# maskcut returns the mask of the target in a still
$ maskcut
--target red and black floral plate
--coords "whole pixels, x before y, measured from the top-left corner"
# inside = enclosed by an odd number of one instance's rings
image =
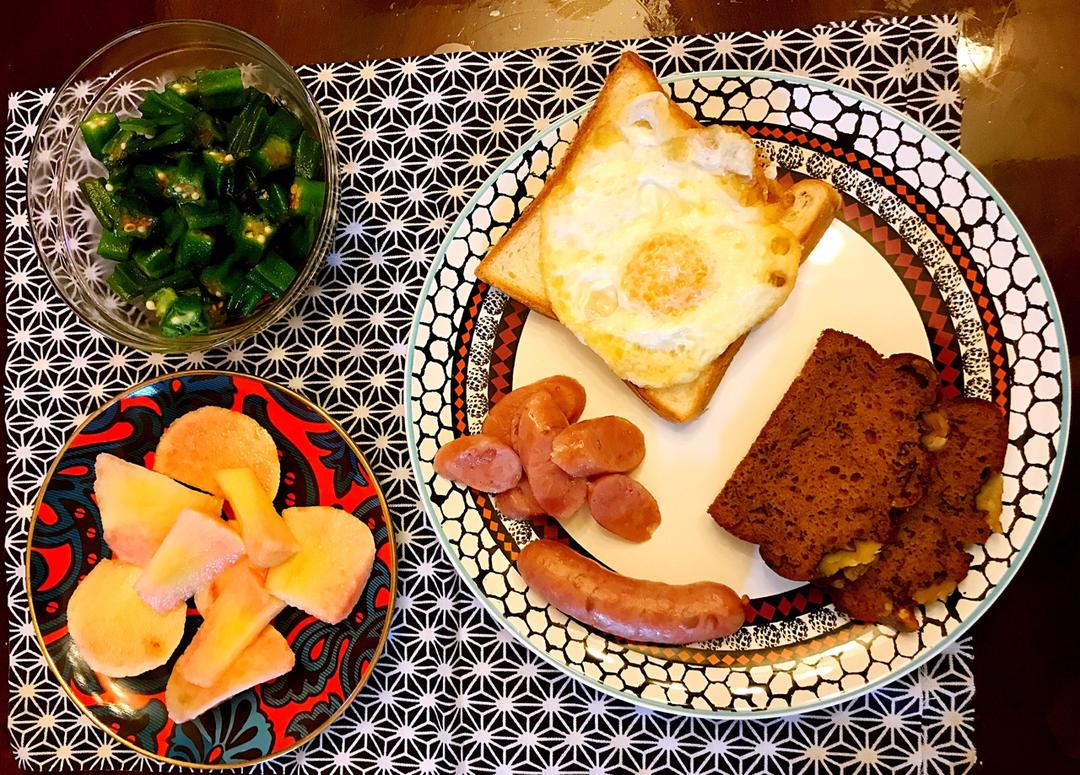
[[[30,530],[27,574],[34,625],[49,664],[67,693],[97,725],[137,751],[160,761],[198,767],[227,767],[260,762],[298,746],[320,732],[343,711],[365,683],[387,637],[396,586],[395,546],[392,526],[383,496],[362,454],[334,422],[304,397],[258,378],[231,373],[206,371],[171,374],[132,388],[97,411],[77,430],[49,472],[38,500]],[[178,725],[167,717],[163,692],[172,666],[202,620],[193,607],[189,609],[185,638],[167,665],[133,678],[114,679],[93,672],[73,647],[66,625],[67,604],[78,582],[108,553],[93,495],[94,459],[103,451],[151,467],[154,451],[163,430],[182,414],[207,405],[229,407],[256,419],[272,436],[281,454],[282,484],[274,506],[337,505],[365,521],[375,537],[376,557],[372,574],[352,615],[338,625],[328,625],[294,608],[286,608],[273,623],[296,652],[296,664],[288,674],[241,693],[194,720]]]

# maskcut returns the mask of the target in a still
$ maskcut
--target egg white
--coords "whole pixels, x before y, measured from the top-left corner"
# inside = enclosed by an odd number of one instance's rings
[[[762,172],[753,143],[745,134],[725,127],[689,128],[671,112],[679,110],[661,93],[649,93],[629,103],[619,122],[595,128],[600,140],[582,148],[576,163],[550,194],[541,219],[541,265],[548,297],[559,320],[606,361],[618,376],[641,387],[660,388],[691,382],[739,337],[781,305],[793,288],[801,251],[794,237],[776,222],[775,210],[758,202],[744,203],[744,194]]]

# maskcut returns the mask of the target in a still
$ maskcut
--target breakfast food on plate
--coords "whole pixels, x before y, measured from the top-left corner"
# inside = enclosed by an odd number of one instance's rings
[[[625,474],[607,474],[589,482],[587,500],[591,514],[598,523],[609,531],[629,541],[640,543],[649,539],[661,522],[660,510],[656,500],[646,488]]]
[[[521,462],[513,448],[496,436],[479,434],[471,436],[462,436],[441,447],[436,454],[433,463],[436,472],[443,477],[463,483],[472,488],[491,493],[499,493],[516,487],[521,480],[522,472]]]
[[[811,356],[710,508],[712,519],[737,537],[760,545],[762,560],[780,575],[800,581],[828,575],[834,563],[868,561],[891,534],[890,509],[910,504],[919,497],[929,454],[922,448],[919,418],[936,402],[939,378],[931,363],[915,355],[880,356],[871,346],[851,335],[830,330],[822,334]]]
[[[585,502],[587,491],[587,482],[582,478],[571,476],[556,464],[551,457],[554,438],[570,424],[555,400],[545,391],[537,391],[526,401],[513,426],[513,437],[514,447],[520,457],[534,497],[539,505],[548,513],[557,518],[565,518],[574,514]]]
[[[458,437],[439,448],[432,463],[437,475],[496,496],[498,507],[506,518],[531,519],[547,514],[563,520],[575,514],[589,498],[593,482],[600,485],[594,498],[599,508],[593,514],[599,524],[624,539],[637,542],[646,540],[660,523],[659,506],[644,487],[625,476],[603,483],[604,475],[629,472],[639,465],[645,456],[644,435],[625,418],[610,416],[579,420],[587,399],[583,387],[570,377],[557,375],[517,388],[494,404],[484,421],[481,434]]]
[[[251,574],[235,574],[210,607],[193,639],[177,661],[175,668],[187,682],[205,688],[214,686],[240,655],[273,620],[286,604],[273,595]]]
[[[79,182],[80,192],[102,227],[97,253],[114,265],[106,283],[120,299],[146,308],[163,336],[180,337],[203,333],[249,316],[267,297],[277,299],[289,289],[313,246],[327,201],[320,142],[288,108],[254,87],[245,88],[239,67],[203,71],[171,81],[160,91],[146,91],[139,105],[139,117],[93,112],[80,125],[89,153],[105,166],[107,177],[87,177]]]
[[[252,468],[271,501],[276,497],[281,476],[278,452],[271,435],[253,418],[223,407],[206,406],[184,414],[167,427],[157,446],[154,463],[155,470],[189,485],[219,496],[225,495],[215,476],[218,470],[242,467]]]
[[[612,572],[567,546],[556,541],[541,539],[528,544],[520,552],[516,566],[530,589],[563,613],[607,633],[633,640],[669,644],[685,644],[723,637],[739,629],[745,621],[745,612],[739,596],[727,586],[713,582],[673,585],[631,578]]]
[[[527,479],[523,478],[516,486],[508,490],[498,493],[497,498],[497,506],[504,516],[514,519],[530,520],[546,513],[533,494],[531,487]]]
[[[820,181],[805,180],[785,189],[770,178],[771,168],[745,133],[725,126],[703,127],[674,103],[639,56],[624,52],[560,164],[535,200],[476,268],[478,277],[541,313],[556,318],[599,355],[655,412],[672,421],[685,422],[702,413],[747,332],[774,312],[791,292],[798,266],[820,238],[840,203],[835,189]]]
[[[572,423],[577,421],[584,409],[586,402],[586,394],[581,384],[569,376],[555,375],[515,389],[492,406],[485,419],[482,428],[484,434],[496,436],[508,444],[512,444],[513,423],[524,405],[533,394],[540,391],[547,391],[556,402],[568,421]]]
[[[575,423],[561,431],[552,441],[551,460],[568,474],[578,477],[587,477],[610,473],[623,473],[631,471],[641,463],[645,453],[644,436],[638,427],[624,418],[613,416],[605,416]]]
[[[812,580],[831,589],[836,607],[855,618],[888,624],[908,631],[918,627],[914,608],[948,596],[967,573],[970,561],[964,545],[984,542],[1000,525],[1003,462],[1008,439],[1005,418],[995,404],[974,399],[940,400],[938,375],[929,362],[910,353],[883,358],[867,344],[848,334],[826,330],[800,373],[709,510],[716,522],[739,538],[759,544],[762,559],[781,575],[798,580]]]
[[[276,678],[290,671],[295,663],[295,655],[285,637],[269,625],[259,635],[237,658],[234,667],[228,671],[213,685],[207,688],[198,686],[187,681],[179,670],[173,670],[166,685],[165,700],[169,716],[175,723],[182,723],[193,719],[227,699],[240,692]]]
[[[148,562],[172,527],[179,513],[187,508],[209,514],[220,514],[222,507],[221,499],[189,488],[164,475],[103,452],[96,457],[94,492],[101,518],[105,538],[115,558],[140,565]]]
[[[68,628],[73,642],[92,670],[111,677],[135,676],[167,663],[183,639],[190,596],[203,620],[171,671],[165,692],[166,708],[174,722],[186,722],[239,692],[287,673],[296,661],[288,642],[271,624],[288,603],[332,625],[342,621],[354,608],[373,569],[375,541],[368,526],[340,508],[322,507],[287,508],[283,516],[275,511],[268,490],[276,493],[280,468],[272,438],[253,420],[229,409],[191,411],[172,424],[163,436],[154,458],[167,472],[226,495],[236,519],[222,520],[223,499],[193,490],[166,475],[103,453],[96,458],[95,492],[107,541],[116,559],[102,559],[74,590],[67,608]]]
[[[199,590],[207,586],[223,571],[238,560],[244,554],[244,541],[219,518],[190,509],[181,511],[169,532],[144,568],[135,585],[135,590],[144,601],[158,612],[168,611],[183,603]]]
[[[268,570],[253,565],[245,554],[207,584],[194,593],[193,600],[196,608],[204,618],[217,598],[221,595],[222,591],[236,583],[232,578],[237,574],[249,574],[260,584],[265,585],[265,580]],[[226,525],[232,525],[236,521],[230,521]]]
[[[264,568],[273,567],[285,561],[299,550],[300,546],[273,505],[270,495],[254,471],[249,467],[221,469],[215,472],[213,476],[232,509],[242,536],[248,558],[253,565]]]
[[[271,568],[266,577],[266,587],[272,594],[323,621],[335,624],[343,620],[354,608],[372,569],[375,556],[374,539],[367,525],[341,509],[326,507],[287,508],[283,513],[283,519],[300,544],[300,551],[281,564]]]
[[[611,416],[577,420],[585,406],[585,395],[579,384],[567,377],[551,377],[515,390],[494,405],[479,435],[459,437],[440,448],[433,461],[437,474],[496,495],[498,508],[509,519],[532,519],[545,514],[566,520],[586,502],[596,522],[617,537],[636,543],[648,540],[661,522],[660,506],[646,488],[625,473],[638,466],[645,456],[644,436],[638,428],[624,418]],[[548,539],[527,544],[518,557],[518,568],[529,587],[557,609],[605,632],[630,639],[669,644],[682,644],[726,636],[743,625],[745,613],[739,597],[727,586],[708,581],[678,586],[630,578],[608,570],[566,546]],[[270,571],[267,584],[275,594],[296,603],[274,585],[274,576],[288,567],[288,563]],[[514,448],[510,449],[500,439],[508,436]],[[516,469],[509,460],[520,461]]]
[[[93,670],[114,677],[134,676],[165,664],[183,638],[187,607],[181,604],[171,610],[160,613],[154,610],[136,594],[134,586],[142,571],[138,566],[117,560],[102,559],[80,582],[68,602],[67,615],[68,632],[80,655]]]
[[[1007,428],[997,407],[989,402],[967,399],[944,401],[933,411],[945,418],[943,444],[935,451],[925,497],[899,514],[894,538],[887,542],[872,563],[840,574],[829,580],[835,605],[857,619],[886,622],[906,631],[916,629],[915,607],[948,597],[968,573],[971,557],[964,549],[965,545],[985,542],[992,531],[1001,531],[1002,467],[1008,443]]]

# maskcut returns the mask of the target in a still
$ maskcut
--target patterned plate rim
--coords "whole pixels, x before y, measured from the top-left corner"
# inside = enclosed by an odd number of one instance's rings
[[[67,696],[95,726],[133,751],[152,760],[182,767],[206,770],[227,770],[264,763],[300,747],[318,736],[343,714],[367,683],[386,644],[392,619],[397,588],[397,546],[389,508],[380,485],[364,455],[339,423],[323,409],[304,395],[264,378],[229,370],[200,369],[172,372],[145,380],[122,391],[89,414],[58,451],[39,489],[28,529],[24,566],[26,587],[29,594],[32,588],[30,576],[31,541],[45,493],[61,460],[75,438],[106,410],[137,391],[164,381],[201,376],[221,376],[251,380],[267,385],[299,401],[329,423],[352,450],[375,491],[387,525],[387,540],[391,548],[388,566],[390,574],[389,597],[385,621],[367,671],[355,688],[318,728],[285,747],[249,761],[218,764],[177,760],[142,748],[118,734],[95,716],[73,693],[61,675],[44,642],[33,605],[29,606],[34,634],[49,670]]]
[[[1028,234],[1002,196],[971,162],[930,128],[898,110],[858,92],[819,79],[776,72],[733,69],[682,72],[657,79],[663,84],[710,78],[759,78],[817,87],[862,102],[914,128],[957,162],[993,199],[1014,229],[1043,282],[1060,351],[1062,383],[1060,441],[1041,506],[1031,529],[1005,573],[973,611],[953,631],[897,669],[853,689],[844,690],[799,707],[756,710],[708,710],[678,706],[619,691],[564,664],[534,644],[502,618],[473,577],[469,575],[451,545],[429,495],[420,467],[413,403],[414,356],[423,311],[439,269],[453,240],[484,193],[543,136],[555,131],[590,110],[596,99],[558,119],[520,145],[474,192],[453,223],[434,258],[422,288],[411,324],[405,374],[405,422],[411,467],[424,510],[435,530],[441,546],[475,598],[517,641],[567,675],[606,694],[641,706],[674,714],[715,718],[771,718],[816,711],[868,693],[913,671],[957,641],[986,612],[1018,571],[1043,527],[1057,491],[1068,444],[1071,415],[1071,389],[1068,350],[1058,302],[1043,263]]]

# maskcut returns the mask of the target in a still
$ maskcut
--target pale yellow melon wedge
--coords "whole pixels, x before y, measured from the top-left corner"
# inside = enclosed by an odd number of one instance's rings
[[[204,688],[212,688],[232,664],[284,607],[284,602],[270,594],[254,575],[246,573],[237,573],[229,575],[229,581],[207,612],[204,621],[174,669],[188,682]]]
[[[192,509],[211,515],[221,514],[222,499],[190,489],[162,474],[105,453],[96,457],[94,490],[104,530],[104,536],[115,558],[140,565],[148,563],[183,509]]]
[[[296,507],[283,511],[284,521],[302,546],[299,552],[281,564],[269,570],[266,581],[267,589],[276,596],[325,622],[336,624],[348,616],[354,607],[370,575],[375,555],[374,539],[366,524],[338,507]]]
[[[276,496],[280,482],[280,463],[276,446],[270,434],[255,420],[241,413],[221,407],[206,406],[181,416],[168,427],[159,441],[155,454],[154,469],[207,492],[222,496],[214,475],[217,470],[244,466],[252,468],[271,500]]]
[[[184,633],[186,606],[181,605],[164,613],[157,613],[136,594],[134,586],[142,571],[139,566],[115,560],[104,559],[79,583],[68,604],[67,617],[69,633],[79,653],[91,668],[97,672],[112,677],[135,676],[165,664],[180,643]]]
[[[213,686],[206,688],[195,685],[185,680],[180,669],[173,670],[166,687],[165,702],[169,717],[178,724],[191,720],[236,694],[289,672],[295,663],[295,656],[286,639],[272,625],[264,628],[254,641],[240,653],[236,660]],[[185,660],[186,654],[178,658],[177,667]]]
[[[266,568],[273,567],[295,554],[300,546],[274,507],[270,496],[261,483],[253,469],[244,467],[219,470],[215,475],[220,491],[224,493],[239,524],[247,555],[254,566]]]
[[[162,612],[181,604],[198,591],[207,586],[223,571],[234,563],[244,554],[243,540],[218,517],[206,515],[194,510],[187,509],[182,511],[138,579],[135,588],[140,597],[157,611]]]
[[[233,583],[232,577],[236,574],[244,573],[252,575],[260,585],[264,584],[267,573],[266,569],[258,568],[250,563],[249,559],[245,556],[241,556],[236,563],[226,569],[208,584],[194,594],[194,603],[200,614],[205,618],[213,604],[220,595],[222,591]]]

